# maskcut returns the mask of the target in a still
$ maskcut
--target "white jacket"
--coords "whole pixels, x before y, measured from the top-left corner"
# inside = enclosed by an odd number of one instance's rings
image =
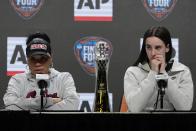
[[[156,72],[152,71],[147,63],[143,65],[141,63],[137,66],[132,66],[128,68],[125,74],[124,79],[124,93],[126,101],[128,106],[128,110],[132,112],[138,112],[145,111],[154,110],[154,105],[156,102],[158,92],[158,88],[157,83],[155,78]],[[178,63],[174,62],[172,68],[168,73],[169,78],[168,81],[168,85],[166,89],[165,90],[165,94],[163,98],[163,108],[166,110],[189,110],[192,108],[193,96],[193,84],[192,80],[191,73],[188,67],[180,63]],[[159,100],[157,108],[161,109],[160,108],[160,100]]]
[[[3,98],[6,109],[17,110],[40,110],[41,104],[40,90],[38,87],[36,79],[29,73],[20,73],[22,74],[17,74],[14,76],[12,76],[8,84],[7,90]],[[44,97],[43,105],[45,110],[78,110],[79,102],[79,97],[77,93],[76,92],[74,81],[70,73],[66,72],[61,73],[52,68],[50,71],[49,87],[47,88],[48,92],[48,97]],[[53,104],[52,98],[58,97],[64,100],[55,104]]]

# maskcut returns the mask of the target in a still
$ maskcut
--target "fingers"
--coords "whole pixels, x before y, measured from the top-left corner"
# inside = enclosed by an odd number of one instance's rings
[[[159,69],[161,62],[156,59],[153,59],[153,61],[152,59],[150,63],[151,69],[152,70],[158,73],[159,71]]]
[[[155,55],[151,61],[150,60],[151,70],[158,72],[156,73],[161,73],[165,71],[165,57],[164,59],[163,55]]]
[[[52,98],[54,104],[59,102],[63,100],[60,98]]]
[[[162,56],[164,55],[157,55],[153,57],[155,58],[153,59],[157,59],[156,60],[161,62],[162,64],[165,60],[166,59]]]

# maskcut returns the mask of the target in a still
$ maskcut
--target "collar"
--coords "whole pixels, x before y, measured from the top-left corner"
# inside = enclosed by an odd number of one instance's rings
[[[49,71],[49,79],[52,79],[57,76],[60,72],[54,69],[55,68],[50,68]],[[35,81],[36,80],[34,75],[32,75],[30,71],[27,71],[26,73],[27,79],[31,81]]]
[[[174,72],[180,72],[185,70],[184,65],[180,63],[175,60],[174,61],[174,62],[170,71],[168,71],[173,73]],[[144,70],[148,72],[151,70],[149,65],[147,62],[143,64],[139,63],[138,66],[139,67]]]

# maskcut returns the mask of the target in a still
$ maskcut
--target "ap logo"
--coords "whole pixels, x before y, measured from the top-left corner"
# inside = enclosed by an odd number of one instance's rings
[[[74,0],[74,20],[77,21],[112,21],[113,17],[113,0]]]
[[[160,21],[161,21],[167,17],[172,11],[177,1],[178,0],[142,0],[142,2],[144,6],[148,12],[155,20]]]
[[[12,6],[15,10],[21,17],[25,19],[29,19],[37,13],[40,9],[43,4],[44,0],[10,0],[10,2]]]

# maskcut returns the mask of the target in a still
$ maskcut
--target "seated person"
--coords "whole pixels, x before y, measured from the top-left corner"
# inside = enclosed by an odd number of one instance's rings
[[[52,59],[52,52],[50,43],[50,39],[47,34],[43,33],[36,33],[31,35],[27,38],[26,45],[27,45],[26,49],[27,63],[29,70],[24,73],[16,74],[10,78],[6,92],[3,98],[6,109],[15,110],[34,110],[34,111],[42,109],[45,110],[78,110],[79,102],[79,97],[76,91],[76,87],[75,86],[74,81],[70,73],[66,72],[59,72],[53,68]],[[49,80],[48,86],[44,91],[44,95],[42,103],[43,107],[41,107],[41,102],[40,89],[38,85],[38,81],[36,79],[36,74],[48,74],[49,77],[48,82]]]
[[[191,110],[193,101],[193,83],[191,73],[188,67],[181,63],[177,62],[172,59],[173,50],[170,33],[165,27],[152,27],[145,32],[143,39],[143,43],[141,51],[139,57],[133,66],[129,67],[126,71],[124,78],[124,93],[126,101],[128,107],[128,111],[132,112],[153,111],[157,110],[180,111],[184,110],[188,111]],[[158,82],[156,78],[159,74],[163,74],[169,78],[166,81],[166,87],[162,88],[158,86]],[[161,91],[162,91],[164,91],[164,96],[161,102]]]

